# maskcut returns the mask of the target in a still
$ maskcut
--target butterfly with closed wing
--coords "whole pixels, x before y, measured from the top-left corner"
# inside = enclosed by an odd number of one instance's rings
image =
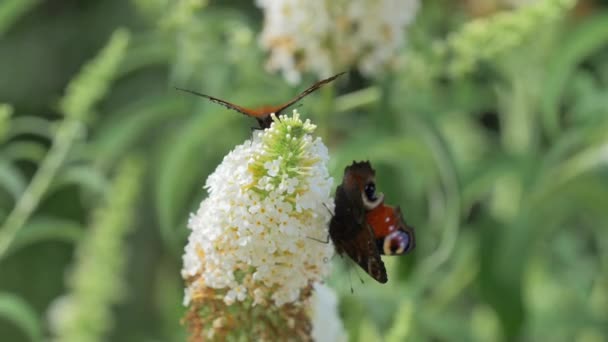
[[[388,279],[386,270],[380,255],[401,255],[409,252],[415,248],[415,239],[414,228],[405,223],[400,208],[384,205],[384,194],[376,192],[375,177],[375,171],[369,162],[354,162],[349,166],[345,168],[342,184],[337,187],[335,198],[335,212],[329,224],[329,235],[339,255],[346,254],[379,283],[386,283]]]

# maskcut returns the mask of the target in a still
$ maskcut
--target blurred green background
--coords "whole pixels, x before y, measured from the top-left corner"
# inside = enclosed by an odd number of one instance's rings
[[[417,228],[417,248],[411,256],[386,258],[390,282],[383,286],[362,275],[366,282],[353,281],[354,295],[346,269],[338,258],[330,283],[340,295],[340,311],[351,341],[607,341],[608,332],[608,1],[540,0],[512,9],[498,1],[431,0],[423,2],[414,22],[407,30],[408,44],[397,52],[405,67],[368,78],[351,66],[335,84],[305,98],[299,112],[314,121],[331,154],[330,171],[338,183],[344,167],[354,159],[370,159],[377,171],[378,185],[390,204],[401,204],[407,221]],[[280,104],[320,77],[308,73],[297,87],[290,85],[278,74],[264,71],[265,52],[260,49],[257,37],[263,25],[263,12],[250,1],[233,1],[105,0],[1,0],[0,5],[0,335],[1,341],[40,341],[57,333],[61,340],[183,341],[181,255],[187,234],[186,219],[205,196],[202,184],[227,152],[249,137],[254,121],[216,105],[174,90],[175,86],[193,89],[246,105]],[[71,306],[69,325],[56,318]]]

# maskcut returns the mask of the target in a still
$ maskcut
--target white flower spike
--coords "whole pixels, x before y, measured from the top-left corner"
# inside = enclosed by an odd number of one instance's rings
[[[313,284],[320,282],[329,274],[333,245],[319,242],[327,237],[327,226],[331,216],[326,206],[333,207],[333,201],[330,195],[333,181],[327,170],[328,152],[321,139],[311,136],[316,127],[307,120],[303,123],[295,109],[292,116],[274,117],[270,128],[256,134],[228,154],[205,183],[210,196],[202,202],[197,212],[191,216],[188,225],[191,231],[183,259],[182,275],[187,282],[185,304],[191,307],[186,319],[192,337],[208,336],[225,337],[232,334],[274,339],[292,335],[310,336],[309,299]],[[248,328],[252,315],[258,317],[273,317]]]

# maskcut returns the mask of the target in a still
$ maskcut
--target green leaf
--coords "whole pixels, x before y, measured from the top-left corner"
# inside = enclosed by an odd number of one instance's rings
[[[12,322],[22,330],[28,336],[31,341],[42,341],[42,326],[35,309],[26,302],[26,301],[14,294],[8,293],[0,293],[0,317]]]
[[[30,162],[37,165],[45,156],[47,152],[47,147],[44,146],[42,142],[33,140],[19,140],[11,142],[4,150],[7,157],[14,161],[25,161]]]
[[[463,209],[468,210],[478,201],[485,201],[494,187],[498,179],[509,173],[514,171],[514,160],[496,151],[495,156],[487,157],[477,163],[477,167],[469,172],[463,175],[462,187]]]
[[[363,342],[376,341],[381,341],[382,339],[380,333],[371,320],[365,318],[361,323],[359,327],[359,341]]]
[[[546,79],[543,83],[544,85],[544,91],[541,97],[541,108],[544,127],[548,133],[554,136],[560,130],[559,123],[561,99],[565,89],[568,85],[571,76],[582,61],[589,56],[597,51],[604,48],[608,42],[608,14],[601,13],[583,21],[573,30],[570,29],[561,40],[563,41],[559,48],[549,61],[547,66]]]
[[[412,136],[398,137],[390,137],[378,138],[373,134],[360,133],[356,139],[343,143],[332,151],[332,159],[330,162],[330,169],[339,171],[340,176],[344,167],[348,165],[354,160],[364,160],[371,159],[375,163],[386,163],[392,165],[410,164],[415,165],[419,169],[421,174],[425,174],[432,173],[434,168],[433,161],[425,149],[424,142],[417,137]]]
[[[68,85],[66,95],[60,100],[60,109],[66,116],[55,133],[51,147],[47,155],[40,165],[24,194],[18,201],[14,208],[0,228],[0,259],[9,247],[14,237],[36,208],[40,200],[68,155],[73,144],[82,132],[82,119],[91,112],[92,108],[105,94],[128,45],[129,37],[129,32],[124,29],[117,29],[104,49],[91,61],[84,66],[82,71]]]
[[[546,155],[543,159],[540,170],[538,171],[537,180],[531,193],[530,203],[542,203],[554,197],[559,190],[560,186],[567,184],[569,180],[575,179],[579,176],[608,165],[608,134],[606,134],[608,127],[608,122],[601,124],[595,124],[583,127],[563,135]]]
[[[431,273],[436,271],[452,255],[459,232],[461,205],[462,201],[461,197],[461,186],[457,168],[450,150],[446,142],[440,132],[436,124],[430,118],[417,115],[412,121],[435,161],[441,183],[444,190],[443,199],[445,208],[441,215],[436,215],[436,219],[440,219],[440,225],[444,228],[437,248],[431,255],[424,259],[417,269],[419,279],[424,279]]]
[[[160,322],[165,340],[181,341],[186,340],[185,331],[181,326],[180,319],[183,316],[186,309],[183,305],[184,287],[183,281],[179,275],[179,266],[172,261],[158,266],[156,277],[156,284],[154,294],[154,302],[157,307],[157,311],[161,317]]]
[[[13,113],[13,108],[9,105],[0,103],[0,142],[3,142],[6,138],[7,132],[9,132],[9,127],[12,126],[11,123],[10,118]],[[15,127],[11,127],[12,130]]]
[[[89,115],[91,110],[98,101],[103,98],[107,91],[127,50],[130,34],[126,29],[116,29],[104,49],[91,61],[86,64],[76,78],[71,81],[68,86],[66,91],[66,95],[61,99],[60,104],[61,111],[68,117],[76,119],[82,119]]]
[[[96,169],[90,166],[71,166],[62,171],[54,180],[49,190],[46,195],[47,196],[54,191],[70,185],[77,185],[84,189],[89,191],[93,194],[102,195],[107,191],[108,181],[103,173]]]
[[[17,20],[35,7],[41,0],[3,0],[0,4],[0,37],[4,35],[4,34]]]
[[[508,226],[489,217],[485,217],[478,221],[476,226],[481,232],[479,261],[480,265],[479,281],[482,297],[495,311],[500,320],[503,338],[507,341],[517,340],[521,333],[521,328],[526,319],[522,298],[522,279],[524,263],[528,255],[529,241],[517,244],[527,237],[525,233],[530,231],[531,227],[523,222],[514,222]]]
[[[30,245],[41,242],[50,241],[61,241],[71,243],[78,241],[83,234],[83,229],[79,223],[72,221],[58,218],[48,217],[36,217],[26,224],[23,229],[19,231],[7,253],[8,255]]]
[[[98,133],[93,138],[93,143],[88,154],[94,155],[97,163],[104,167],[112,164],[112,162],[121,157],[123,152],[127,150],[139,139],[156,125],[187,112],[186,102],[182,99],[178,99],[174,96],[168,96],[156,97],[136,102],[119,111],[115,114],[109,115],[111,119],[104,125],[100,127]]]
[[[8,191],[13,197],[16,201],[19,198],[25,189],[27,180],[13,164],[6,160],[0,159],[0,186]]]
[[[133,36],[131,46],[119,68],[118,75],[125,75],[134,71],[137,70],[156,65],[163,66],[171,59],[174,47],[166,38],[160,34],[155,33],[149,34],[140,34],[142,33]]]
[[[33,135],[39,137],[46,138],[50,140],[53,136],[53,130],[55,123],[44,118],[35,116],[19,116],[12,119],[11,128],[9,138],[13,138],[22,135]]]
[[[406,341],[411,333],[413,316],[415,313],[415,307],[413,301],[410,299],[405,299],[400,302],[399,308],[397,312],[394,316],[394,321],[392,326],[386,335],[384,341],[389,342],[395,342]]]

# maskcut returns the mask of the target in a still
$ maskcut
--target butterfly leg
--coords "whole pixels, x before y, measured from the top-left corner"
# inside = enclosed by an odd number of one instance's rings
[[[307,236],[307,238],[308,238],[315,241],[326,244],[330,243],[329,242],[330,238],[329,234],[328,234],[325,240],[318,239],[313,237]]]
[[[325,203],[323,203],[323,207],[324,205],[326,209],[327,209],[331,216],[335,216],[335,215],[329,208]]]
[[[250,127],[251,138],[250,141],[250,148],[253,143],[255,131],[262,131],[263,129],[264,128],[256,127]]]

